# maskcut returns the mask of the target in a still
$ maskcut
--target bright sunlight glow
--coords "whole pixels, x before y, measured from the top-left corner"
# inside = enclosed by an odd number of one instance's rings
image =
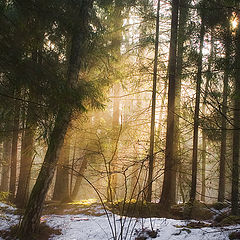
[[[233,11],[232,17],[230,21],[231,21],[231,26],[233,30],[236,30],[237,26],[238,28],[239,21],[236,13],[234,12]]]

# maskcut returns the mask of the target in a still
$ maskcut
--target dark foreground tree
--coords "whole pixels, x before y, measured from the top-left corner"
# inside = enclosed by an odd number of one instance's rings
[[[239,213],[239,203],[238,205],[239,197],[239,158],[240,136],[240,84],[240,67],[239,69],[240,63],[240,31],[239,27],[237,28],[235,39],[236,52],[235,55],[235,74],[234,78],[235,90],[234,98],[233,117],[233,125],[234,129],[233,134],[233,144],[232,142],[233,149],[232,170],[232,194],[231,198],[232,208],[232,214],[234,215],[238,215]]]
[[[169,58],[169,77],[168,98],[167,121],[166,145],[165,154],[165,160],[164,179],[163,183],[161,199],[160,200],[160,204],[164,209],[168,209],[171,205],[175,203],[175,199],[176,175],[175,170],[176,172],[176,164],[174,160],[174,146],[173,141],[174,135],[174,124],[175,102],[176,88],[175,84],[176,78],[176,60],[177,40],[178,18],[179,4],[179,0],[172,0],[172,10],[171,33],[170,43]]]
[[[221,111],[222,109],[221,124],[221,140],[220,161],[219,180],[218,197],[218,201],[222,203],[225,199],[226,177],[226,155],[227,145],[227,119],[228,89],[229,82],[230,68],[230,54],[231,48],[230,50],[231,42],[230,28],[229,24],[227,24],[226,33],[226,35],[224,39],[225,57],[225,67],[224,71],[223,90],[223,97]]]
[[[179,19],[178,37],[177,52],[177,66],[176,87],[175,108],[175,122],[174,120],[175,128],[175,136],[173,140],[174,147],[173,148],[173,152],[174,150],[173,156],[175,160],[176,166],[176,176],[178,172],[178,185],[181,190],[182,178],[182,172],[180,171],[181,167],[181,163],[180,154],[181,150],[180,145],[180,141],[181,137],[180,132],[180,126],[181,104],[181,96],[182,86],[183,72],[184,58],[183,60],[184,52],[184,44],[187,39],[187,32],[186,30],[189,11],[189,0],[180,0]],[[176,179],[175,175],[173,178]],[[173,187],[176,188],[176,186]],[[176,182],[175,180],[174,183]]]
[[[68,104],[60,104],[53,130],[50,136],[49,143],[42,167],[29,199],[23,218],[19,226],[18,233],[20,239],[31,239],[31,234],[36,232],[39,230],[40,222],[44,201],[50,185],[53,178],[60,150],[62,146],[66,132],[72,116],[72,107]],[[75,24],[73,24],[71,44],[71,49],[69,61],[66,88],[75,89],[78,85],[79,74],[81,67],[83,64],[83,60],[88,51],[89,32],[90,28],[89,21],[93,5],[93,0],[84,0],[75,5],[75,15],[77,22],[75,18]],[[84,89],[82,89],[81,93],[84,94]],[[83,101],[84,96],[82,98]]]

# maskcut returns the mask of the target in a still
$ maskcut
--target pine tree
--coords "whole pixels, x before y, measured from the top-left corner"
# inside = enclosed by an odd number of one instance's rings
[[[72,107],[65,104],[60,106],[57,115],[52,133],[51,133],[48,147],[41,170],[31,193],[23,218],[19,227],[18,232],[20,239],[26,239],[26,237],[39,230],[40,218],[43,208],[44,201],[51,182],[53,178],[61,147],[62,147],[65,135],[72,117]],[[80,20],[75,23],[71,44],[71,51],[69,61],[67,81],[67,87],[73,88],[77,87],[78,80],[84,57],[87,53],[87,49],[89,37],[89,21],[90,15],[88,14],[92,11],[93,1],[88,1],[84,0],[77,8],[77,13],[76,17]]]
[[[164,179],[163,183],[161,199],[160,200],[160,204],[163,209],[169,209],[170,206],[175,203],[175,191],[174,187],[176,186],[174,177],[176,169],[176,164],[174,161],[174,157],[173,155],[174,151],[173,147],[174,129],[175,96],[176,96],[176,62],[177,40],[178,18],[179,4],[179,0],[172,0],[172,10],[171,33],[169,54],[169,74],[168,97],[167,123],[166,145],[165,156],[165,160]]]

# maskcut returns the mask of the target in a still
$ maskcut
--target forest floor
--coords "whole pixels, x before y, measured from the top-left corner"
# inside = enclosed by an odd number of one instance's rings
[[[105,210],[101,204],[92,199],[92,200],[81,201],[70,204],[62,204],[54,202],[47,203],[44,209],[44,214],[41,219],[42,224],[45,226],[45,230],[36,237],[37,240],[45,240],[49,239],[54,240],[108,240],[112,239],[131,240],[144,240],[148,239],[165,240],[216,240],[239,239],[240,233],[237,231],[240,230],[240,224],[239,219],[228,215],[229,210],[229,206],[219,207],[207,207],[212,213],[211,217],[207,220],[199,220],[174,219],[163,217],[132,217],[130,216],[126,217],[115,214],[108,210]],[[18,224],[20,217],[20,211],[12,206],[5,203],[0,203],[0,239],[15,239],[8,234],[10,229]],[[179,204],[179,207],[175,207],[174,212],[179,218],[179,213],[182,208]],[[198,205],[198,212],[201,210]]]

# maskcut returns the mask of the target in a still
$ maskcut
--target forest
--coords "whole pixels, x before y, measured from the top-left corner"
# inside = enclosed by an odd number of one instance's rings
[[[240,1],[234,0],[0,0],[0,239],[40,240],[45,239],[87,239],[142,240],[154,238],[164,240],[173,239],[240,239],[239,172],[240,128]],[[68,221],[69,229],[65,226]]]

